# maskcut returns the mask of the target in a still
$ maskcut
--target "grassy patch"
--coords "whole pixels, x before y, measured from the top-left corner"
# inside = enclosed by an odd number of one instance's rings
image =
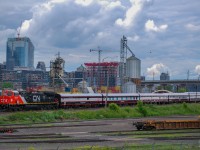
[[[96,110],[78,110],[74,111],[72,110],[61,110],[43,111],[35,112],[37,111],[29,112],[19,112],[13,113],[9,115],[3,116],[0,117],[0,124],[10,124],[21,123],[25,124],[30,123],[30,124],[35,123],[51,122],[60,121],[68,119],[73,120],[80,120],[99,119],[120,118],[131,118],[135,117],[154,116],[160,116],[181,115],[199,115],[200,113],[200,105],[199,103],[195,104],[189,104],[183,103],[183,104],[161,105],[163,106],[157,105],[145,105],[141,103],[136,106],[128,107],[120,107],[115,104],[110,104],[108,108],[104,108]]]
[[[199,150],[199,148],[198,144],[194,145],[195,144],[158,144],[152,143],[154,144],[135,144],[129,145],[125,144],[124,146],[120,147],[108,147],[92,146],[84,146],[72,149],[75,150],[124,150],[122,149],[127,150],[175,150],[179,149],[184,150]]]
[[[121,132],[123,131],[118,132],[104,133],[98,133],[100,134],[112,136],[130,136],[134,138],[147,138],[160,137],[167,138],[184,137],[188,137],[192,136],[196,137],[195,136],[199,137],[200,129],[188,129],[186,130],[162,130],[146,131],[132,131],[126,132],[128,131]]]

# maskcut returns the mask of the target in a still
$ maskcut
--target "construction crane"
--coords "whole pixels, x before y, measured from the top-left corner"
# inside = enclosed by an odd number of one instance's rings
[[[99,52],[98,53],[98,61],[100,64],[101,60],[101,55],[102,51],[105,51],[103,50],[100,50],[99,46],[98,49],[99,50],[90,49],[90,52],[95,51]],[[109,50],[105,50],[106,52],[119,52],[117,51]]]
[[[22,25],[22,21],[20,25],[20,26],[17,31],[17,34],[19,40],[21,29]]]
[[[95,51],[99,52],[98,53],[98,61],[100,64],[101,60],[101,56],[102,50],[99,49],[99,50],[90,49],[90,52]]]

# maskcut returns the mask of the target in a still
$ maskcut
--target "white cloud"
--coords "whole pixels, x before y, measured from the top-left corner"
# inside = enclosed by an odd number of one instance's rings
[[[12,36],[16,34],[16,30],[12,29],[2,29],[4,30],[0,30],[0,39],[2,39],[4,37],[8,37]]]
[[[200,31],[200,25],[195,25],[190,23],[184,26],[189,30],[194,31]]]
[[[133,35],[135,36],[131,36],[127,37],[128,40],[133,41],[135,42],[139,40],[141,38],[137,35]]]
[[[1,61],[0,63],[2,63],[4,61],[6,61],[6,52],[5,54],[6,48],[6,42],[7,38],[14,37],[14,34],[15,36],[17,32],[15,31],[17,30],[11,29],[4,29],[4,27],[2,27],[3,30],[0,29],[0,57]]]
[[[117,7],[121,8],[125,8],[121,3],[121,1],[116,0],[118,1],[109,1],[105,0],[101,0],[97,2],[101,5],[106,9],[111,10],[115,8],[119,8]]]
[[[168,25],[166,24],[158,26],[156,26],[153,20],[149,20],[145,23],[145,27],[146,31],[151,31],[158,32],[165,31],[168,27]]]
[[[21,27],[20,27],[17,29],[19,33],[20,31],[20,35],[22,32],[22,34],[27,32],[29,29],[30,25],[32,21],[32,19],[28,20],[26,20],[22,23]]]
[[[200,65],[197,65],[195,68],[195,72],[199,74],[200,76]]]
[[[159,64],[155,64],[153,65],[149,68],[147,68],[147,72],[148,76],[156,76],[160,75],[163,70],[164,72],[167,68],[164,64],[160,63]]]
[[[98,32],[97,34],[97,38],[101,38],[99,39],[104,38],[105,38],[109,36],[109,32]]]
[[[120,18],[119,18],[114,22],[118,25],[124,27],[128,27],[132,26],[137,16],[141,11],[145,3],[150,2],[150,0],[130,0],[130,1],[132,5],[126,12],[125,17],[124,19]]]
[[[67,3],[69,0],[50,0],[43,3],[40,3],[32,7],[32,11],[34,16],[42,16],[46,13],[50,12],[53,8],[55,5],[63,3]]]
[[[156,64],[162,60],[162,63],[169,67],[172,78],[186,78],[186,73],[189,68],[193,74],[195,66],[199,64],[200,52],[199,54],[200,41],[200,21],[200,9],[198,8],[200,1],[196,0],[192,3],[187,3],[187,0],[173,1],[133,0],[95,0],[91,1],[59,0],[11,0],[0,3],[0,60],[5,62],[6,56],[6,41],[8,37],[13,37],[17,36],[17,30],[22,20],[21,36],[26,36],[30,38],[35,47],[35,63],[42,60],[49,66],[49,62],[59,50],[62,58],[65,58],[67,71],[72,70],[87,61],[98,62],[98,53],[89,53],[89,49],[97,49],[98,45],[102,50],[106,50],[102,53],[102,58],[109,56],[118,55],[120,58],[120,40],[124,34],[128,40],[128,45],[134,52],[137,58],[141,59],[142,65],[141,69],[143,73],[147,73],[147,69],[152,67],[148,65]],[[148,32],[159,32],[167,30],[164,34],[155,35]],[[107,50],[117,51],[117,53],[111,52],[105,52]],[[85,55],[90,57],[80,57]],[[147,27],[144,26],[147,21]],[[148,18],[153,19],[148,21]]]
[[[75,3],[83,6],[87,6],[91,4],[93,1],[94,0],[75,0]]]

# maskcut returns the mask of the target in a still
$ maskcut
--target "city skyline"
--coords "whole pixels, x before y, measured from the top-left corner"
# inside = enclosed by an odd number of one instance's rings
[[[196,0],[189,1],[185,0],[163,1],[165,0],[131,0],[127,1],[113,0],[108,1],[104,0],[23,0],[16,1],[11,0],[0,2],[0,21],[0,53],[1,63],[6,60],[6,42],[8,38],[16,37],[19,30],[21,37],[29,37],[35,47],[35,62],[34,66],[36,67],[38,61],[44,61],[48,68],[51,60],[55,58],[58,51],[65,60],[65,71],[72,71],[86,62],[98,62],[98,53],[94,52],[89,52],[90,49],[102,49],[102,59],[108,57],[107,61],[115,61],[120,59],[120,40],[124,34],[128,39],[128,45],[136,56],[141,60],[141,74],[147,76],[147,79],[159,78],[161,72],[168,72],[171,79],[187,79],[189,69],[190,79],[197,79],[200,73],[200,55],[199,51],[200,43],[200,11],[198,7],[200,5],[200,1]]]

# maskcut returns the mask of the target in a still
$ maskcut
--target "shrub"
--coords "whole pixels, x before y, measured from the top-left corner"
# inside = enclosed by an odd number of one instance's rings
[[[183,108],[186,109],[188,108],[188,104],[187,106],[186,102],[183,103]]]
[[[125,107],[123,110],[128,113],[132,112],[131,111],[131,107]]]
[[[144,117],[147,116],[147,111],[145,107],[144,106],[143,102],[139,100],[137,103],[137,107],[140,114],[141,113]]]
[[[111,103],[110,105],[109,103],[109,109],[113,111],[118,112],[120,111],[120,107],[116,104],[115,103]]]

